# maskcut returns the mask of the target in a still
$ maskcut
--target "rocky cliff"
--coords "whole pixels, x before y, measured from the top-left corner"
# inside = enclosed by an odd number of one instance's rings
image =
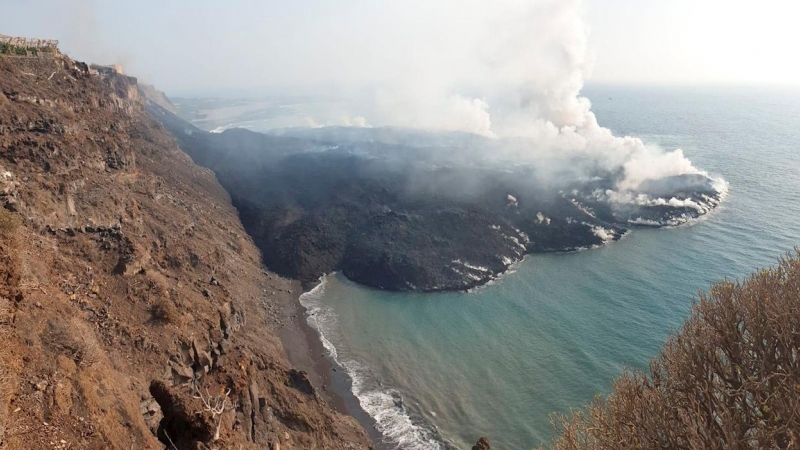
[[[281,345],[271,330],[271,311],[280,296],[297,295],[298,285],[263,270],[258,250],[242,226],[229,197],[210,170],[198,167],[179,149],[171,135],[145,112],[135,79],[114,73],[93,74],[87,66],[64,57],[34,58],[0,57],[0,338],[0,447],[12,449],[127,449],[164,448],[353,449],[370,447],[366,434],[352,418],[333,412],[302,372],[290,368]]]

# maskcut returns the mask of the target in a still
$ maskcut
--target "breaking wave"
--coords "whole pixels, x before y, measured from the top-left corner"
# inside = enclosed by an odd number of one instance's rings
[[[339,322],[331,307],[324,305],[325,291],[330,275],[322,276],[316,287],[300,296],[300,301],[307,311],[307,323],[316,330],[325,349],[336,364],[344,369],[352,381],[352,392],[358,400],[361,407],[375,422],[375,427],[383,437],[383,444],[391,448],[414,450],[446,450],[454,448],[440,437],[434,425],[426,422],[408,410],[401,394],[397,391],[384,385],[367,365],[341,354],[328,337],[339,333]]]

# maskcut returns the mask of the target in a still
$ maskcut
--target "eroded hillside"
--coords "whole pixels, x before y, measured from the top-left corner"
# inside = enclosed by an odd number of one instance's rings
[[[303,374],[292,369],[270,327],[269,307],[281,297],[297,294],[299,285],[263,271],[258,251],[244,230],[228,196],[209,170],[195,166],[158,122],[149,118],[139,100],[135,79],[114,73],[92,74],[86,65],[64,58],[0,58],[0,325],[0,447],[12,449],[65,448],[165,448],[225,448],[309,449],[314,448],[368,448],[367,435],[352,418],[333,412]]]

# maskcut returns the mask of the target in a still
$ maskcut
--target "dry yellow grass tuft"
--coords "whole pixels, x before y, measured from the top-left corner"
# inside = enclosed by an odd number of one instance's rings
[[[85,367],[90,367],[97,363],[102,358],[103,350],[96,338],[94,333],[89,326],[77,319],[73,319],[66,323],[62,322],[50,322],[46,336],[49,345],[73,359],[78,366]]]
[[[12,233],[18,229],[22,222],[22,220],[19,215],[0,207],[0,234],[7,235]]]
[[[10,394],[13,381],[11,373],[9,370],[11,356],[8,345],[5,345],[10,338],[10,332],[9,327],[11,326],[12,316],[10,301],[6,298],[0,297],[0,342],[4,343],[0,348],[0,447],[3,447],[8,419],[7,401]]]
[[[11,324],[12,314],[11,301],[3,297],[0,297],[0,329],[4,329]]]
[[[151,310],[152,311],[153,319],[159,322],[173,324],[179,323],[180,317],[180,313],[172,301],[167,298],[161,298],[155,302]]]

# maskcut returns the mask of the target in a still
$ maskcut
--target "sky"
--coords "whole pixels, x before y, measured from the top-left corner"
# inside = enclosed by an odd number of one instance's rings
[[[647,202],[653,200],[632,194],[644,181],[689,174],[706,175],[678,149],[667,151],[633,136],[615,136],[598,121],[582,91],[587,82],[637,84],[800,84],[800,62],[794,48],[800,40],[800,28],[794,25],[800,9],[798,0],[656,0],[218,0],[0,0],[0,34],[59,39],[61,50],[76,59],[104,64],[119,64],[129,74],[166,92],[171,98],[221,96],[254,99],[270,94],[270,106],[302,116],[303,126],[394,127],[465,132],[498,139],[502,144],[491,151],[510,160],[534,163],[555,175],[573,170],[580,179],[600,168],[623,175],[617,182],[618,190],[605,193],[616,203]],[[336,106],[324,121],[309,112],[308,106],[328,103]]]
[[[433,66],[475,70],[470,59],[474,54],[528,52],[542,50],[534,46],[516,46],[513,40],[490,42],[512,29],[514,39],[525,41],[525,27],[535,28],[538,22],[503,16],[504,2],[512,15],[519,0],[498,2],[497,11],[486,12],[485,6],[475,1],[279,0],[139,0],[135,2],[110,0],[0,0],[0,34],[58,38],[64,51],[77,59],[120,64],[129,72],[173,94],[240,88],[314,88],[323,91],[328,87],[349,88],[393,81],[392,77],[407,77],[410,72],[427,84],[424,73]],[[742,1],[738,0],[584,0],[577,8],[586,31],[584,77],[592,82],[651,84],[701,84],[800,83],[800,60],[795,49],[800,41],[800,2],[789,0]],[[446,69],[430,82],[437,83],[451,74]],[[480,76],[466,83],[481,83]]]
[[[661,1],[639,0],[591,0],[587,4],[589,10],[588,21],[591,31],[591,41],[597,53],[594,79],[613,82],[655,83],[800,84],[800,60],[795,49],[800,41],[800,27],[796,24],[800,13],[800,2],[789,0],[744,1],[740,0],[677,0]]]

